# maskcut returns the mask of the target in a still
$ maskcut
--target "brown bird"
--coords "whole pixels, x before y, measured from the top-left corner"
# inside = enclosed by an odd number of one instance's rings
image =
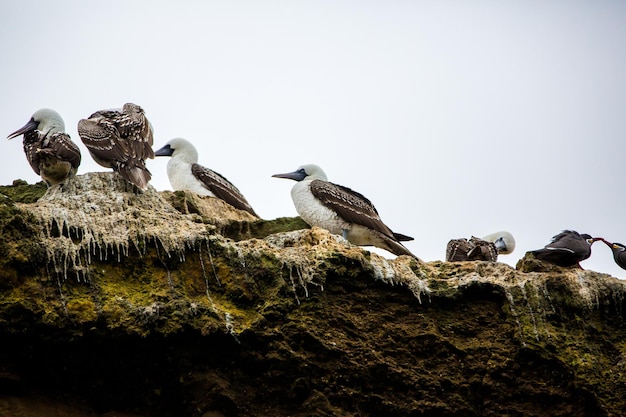
[[[94,113],[87,119],[81,119],[78,124],[78,133],[94,160],[102,166],[111,168],[123,178],[141,189],[146,189],[151,178],[151,174],[146,167],[145,162],[146,158],[154,158],[154,153],[152,149],[153,139],[153,130],[141,107],[132,103],[126,103],[121,110],[101,110]]]
[[[552,238],[551,242],[542,249],[531,251],[536,258],[559,266],[566,267],[577,265],[581,261],[591,257],[591,245],[595,240],[588,234],[579,234],[577,231],[565,230]]]
[[[498,252],[494,243],[489,241],[483,240],[472,236],[469,240],[464,238],[450,240],[447,245],[446,252],[446,262],[472,261],[488,261],[493,262],[497,261]]]
[[[65,127],[63,119],[55,110],[44,108],[34,113],[29,122],[21,128],[7,136],[9,140],[23,134],[23,147],[28,161],[32,168],[49,186],[61,183],[67,179],[74,176],[81,161],[81,155],[80,150],[65,131]]]
[[[329,182],[324,172],[319,166],[311,164],[302,166],[296,171],[289,173],[272,175],[273,177],[291,179],[297,181],[290,192],[296,209],[301,218],[311,226],[321,227],[335,234],[340,234],[347,240],[355,245],[374,246],[384,249],[396,255],[407,255],[418,258],[399,242],[413,240],[413,238],[394,232],[383,223],[374,205],[363,195],[346,187]]]
[[[501,231],[483,237],[482,239],[473,236],[468,240],[463,238],[450,240],[447,245],[446,252],[446,261],[450,262],[467,261],[485,261],[496,262],[499,254],[510,254],[515,249],[515,240],[509,232]]]

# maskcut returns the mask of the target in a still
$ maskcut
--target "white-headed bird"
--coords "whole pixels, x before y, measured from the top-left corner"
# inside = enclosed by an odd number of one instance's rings
[[[27,124],[9,135],[8,140],[23,134],[23,147],[28,161],[32,168],[49,186],[61,183],[75,175],[81,160],[80,150],[65,131],[64,122],[60,114],[50,108],[44,108],[35,112]]]

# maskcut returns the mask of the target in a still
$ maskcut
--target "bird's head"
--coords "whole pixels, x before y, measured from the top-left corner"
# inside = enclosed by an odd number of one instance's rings
[[[40,132],[45,136],[54,132],[64,132],[65,128],[64,121],[58,112],[48,108],[42,108],[33,114],[33,115],[27,124],[9,135],[7,139],[11,139],[26,133],[35,131],[36,130]]]
[[[587,234],[580,234],[581,237],[590,245],[591,245],[597,240],[601,240],[598,238],[593,238],[591,235]]]
[[[610,242],[605,239],[601,238],[594,238],[595,240],[599,240],[603,242],[613,250],[618,252],[622,252],[626,250],[626,246],[623,244],[615,242]]]
[[[288,173],[280,174],[275,174],[271,177],[291,179],[297,181],[318,179],[320,180],[327,181],[326,175],[322,169],[318,166],[313,164],[308,164],[299,167],[296,171]]]
[[[626,246],[620,243],[612,243],[611,245],[612,249],[618,250],[618,252],[622,252],[626,250]]]
[[[508,254],[512,253],[515,248],[516,243],[511,233],[504,231],[493,233],[483,237],[483,240],[493,242],[499,254]]]
[[[198,152],[193,144],[185,139],[181,138],[175,138],[166,143],[164,146],[155,152],[155,156],[168,156],[177,158],[189,163],[198,163]]]

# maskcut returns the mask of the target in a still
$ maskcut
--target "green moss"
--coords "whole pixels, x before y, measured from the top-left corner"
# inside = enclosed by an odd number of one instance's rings
[[[236,241],[256,238],[261,239],[273,234],[305,229],[309,229],[311,227],[299,217],[284,217],[271,220],[261,220],[253,222],[233,222],[221,229],[221,234]]]
[[[45,252],[38,240],[39,233],[37,224],[32,216],[22,211],[10,200],[0,201],[0,286],[12,282],[17,279],[17,275],[32,275],[36,273],[45,259]]]
[[[20,203],[33,203],[43,196],[47,190],[47,185],[42,181],[35,184],[29,185],[26,181],[17,179],[10,185],[0,186],[0,193],[10,198],[12,201]]]

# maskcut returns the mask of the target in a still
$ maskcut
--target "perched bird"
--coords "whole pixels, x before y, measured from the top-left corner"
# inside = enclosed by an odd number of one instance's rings
[[[28,161],[33,169],[49,186],[58,184],[75,175],[81,160],[81,154],[79,148],[65,131],[65,127],[63,119],[55,110],[44,108],[34,113],[29,122],[21,128],[7,136],[9,140],[23,134],[23,147]]]
[[[299,215],[309,225],[324,228],[335,234],[339,234],[355,245],[372,245],[386,250],[396,255],[407,255],[418,258],[399,242],[408,241],[413,238],[394,232],[382,222],[375,207],[366,197],[346,187],[329,182],[324,172],[319,166],[311,164],[299,167],[295,172],[273,175],[273,177],[291,179],[297,181],[291,191],[292,200]]]
[[[247,212],[255,216],[259,217],[245,198],[235,186],[220,174],[198,164],[198,152],[192,143],[182,138],[176,138],[171,140],[164,146],[155,152],[155,156],[170,156],[167,166],[167,172],[170,183],[175,191],[184,190],[193,192],[200,195],[217,197],[236,208]]]
[[[94,113],[87,119],[81,119],[78,124],[78,133],[94,160],[103,167],[111,168],[123,178],[141,189],[146,189],[151,178],[151,174],[146,167],[145,162],[146,158],[154,158],[154,153],[152,149],[153,139],[153,130],[141,107],[132,103],[125,103],[122,109],[102,110]]]
[[[626,269],[626,246],[620,243],[612,243],[605,240],[605,239],[600,238],[596,240],[602,240],[606,245],[610,247],[613,253],[614,259],[618,266],[619,266],[623,269]]]
[[[495,243],[472,236],[469,240],[464,238],[450,240],[447,245],[446,250],[446,262],[472,261],[485,261],[494,262],[497,260],[498,252]]]
[[[485,236],[481,239],[473,236],[468,240],[463,238],[450,240],[447,245],[446,252],[446,261],[450,262],[467,261],[485,261],[496,262],[499,254],[509,254],[515,249],[515,241],[513,237],[509,232],[502,231]]]
[[[591,257],[591,245],[595,239],[588,234],[579,234],[577,231],[565,230],[552,238],[551,242],[542,249],[531,251],[534,256],[539,259],[559,266],[566,267],[577,265],[581,261]]]

